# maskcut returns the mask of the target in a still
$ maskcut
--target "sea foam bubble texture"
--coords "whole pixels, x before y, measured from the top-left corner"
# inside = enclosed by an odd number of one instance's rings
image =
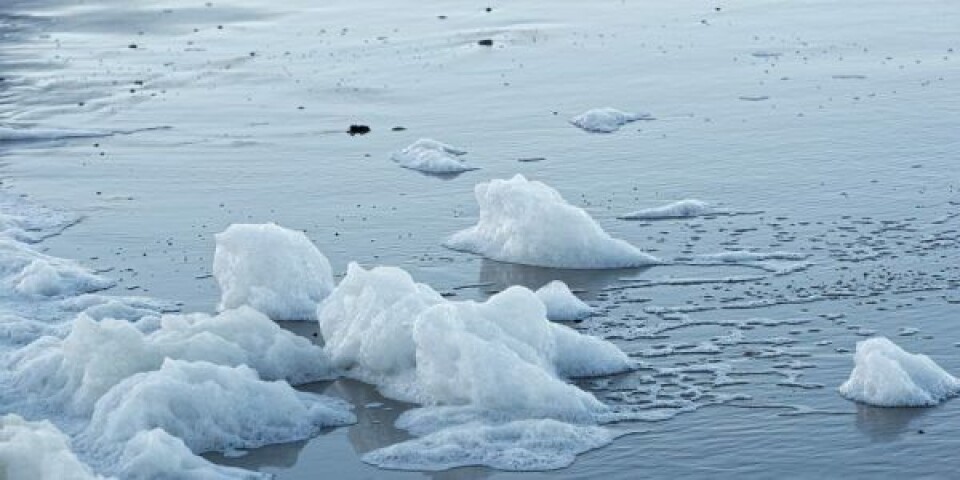
[[[406,147],[392,154],[391,159],[402,167],[430,174],[454,174],[479,169],[466,164],[461,157],[467,153],[465,150],[440,142],[430,139],[420,139]]]
[[[602,269],[634,267],[655,264],[657,259],[625,241],[611,237],[584,209],[568,204],[557,191],[542,182],[529,180],[519,174],[510,179],[497,179],[477,184],[473,190],[480,210],[477,224],[454,234],[447,239],[445,245],[452,249],[470,252],[498,261],[544,267],[574,269]]]
[[[652,116],[647,113],[636,113],[623,111],[609,107],[603,107],[589,110],[575,117],[570,120],[571,124],[589,132],[598,133],[611,133],[620,129],[623,125],[640,120],[651,120]]]
[[[851,400],[880,407],[919,407],[936,405],[960,393],[960,379],[949,374],[926,355],[907,352],[886,338],[880,337],[858,342],[854,359],[855,366],[848,380],[838,388],[841,395]]]
[[[248,305],[276,320],[315,320],[316,307],[334,287],[329,261],[303,233],[270,224],[234,224],[216,236],[216,247],[213,264],[213,273],[222,291],[219,309],[223,310]]]
[[[567,382],[566,378],[612,374],[632,368],[628,357],[613,344],[548,321],[546,307],[533,291],[515,285],[481,303],[448,301],[428,286],[415,282],[406,271],[392,267],[363,268],[351,263],[345,278],[320,308],[318,316],[327,351],[335,365],[357,379],[376,384],[385,395],[425,405],[403,414],[397,424],[419,438],[376,450],[363,457],[366,462],[389,468],[437,470],[467,465],[483,465],[513,470],[560,468],[569,464],[578,453],[609,443],[614,435],[596,425],[598,417],[608,412],[608,407],[589,393]]]
[[[4,230],[0,235],[0,289],[4,298],[0,328],[0,408],[12,414],[0,419],[0,464],[9,478],[47,480],[100,478],[263,479],[260,473],[214,465],[196,454],[207,451],[222,451],[304,439],[324,428],[355,422],[350,405],[338,399],[295,390],[291,385],[339,376],[320,346],[286,330],[246,302],[216,314],[175,314],[168,303],[148,298],[115,296],[96,292],[114,283],[75,262],[40,253],[30,244],[56,234],[74,221],[68,217],[0,197]],[[277,289],[286,285],[272,274],[256,249],[280,246],[273,268],[294,257],[301,258],[293,275],[312,284],[263,307],[295,304],[292,300],[308,300],[309,317],[332,284],[327,261],[305,237],[271,224],[225,236],[255,250],[232,249],[231,272],[252,275],[240,283]],[[312,298],[302,292],[321,292]]]

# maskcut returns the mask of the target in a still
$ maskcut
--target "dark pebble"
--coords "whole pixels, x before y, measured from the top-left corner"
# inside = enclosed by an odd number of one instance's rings
[[[481,40],[477,41],[478,45],[485,46],[491,46],[493,45],[493,41],[490,39],[483,39]]]
[[[406,130],[406,127],[400,126],[396,126],[391,129],[393,131],[402,131]]]
[[[352,136],[357,135],[363,135],[369,133],[371,130],[369,126],[365,125],[354,124],[349,127],[347,133]]]

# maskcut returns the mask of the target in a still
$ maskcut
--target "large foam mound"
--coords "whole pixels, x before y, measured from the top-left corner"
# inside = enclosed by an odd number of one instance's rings
[[[317,306],[334,287],[329,261],[303,233],[286,229],[273,224],[234,224],[216,236],[216,248],[213,265],[213,273],[221,289],[220,310],[248,305],[276,320],[314,320]]]
[[[536,291],[536,294],[546,307],[548,320],[557,321],[575,321],[580,320],[592,314],[594,309],[581,300],[572,293],[566,283],[556,280],[545,285]]]
[[[157,480],[161,479],[194,480],[265,480],[273,477],[267,474],[216,465],[192,453],[182,440],[172,436],[161,428],[139,432],[125,445],[119,459],[112,468],[118,477],[128,480]]]
[[[960,380],[945,371],[926,355],[908,353],[886,338],[879,337],[858,342],[854,359],[855,366],[848,380],[839,387],[839,392],[845,397],[851,400],[876,406],[887,407],[911,407],[932,406],[960,393]]]
[[[219,451],[240,448],[253,448],[273,443],[288,442],[307,438],[317,433],[322,427],[344,425],[355,421],[348,404],[332,398],[298,392],[283,381],[267,382],[260,379],[255,371],[245,366],[229,367],[203,362],[190,362],[166,359],[159,370],[135,374],[119,383],[97,402],[89,424],[82,435],[97,445],[120,445],[136,437],[139,432],[160,428],[181,439],[194,452]]]
[[[69,438],[48,421],[30,422],[16,415],[7,415],[0,418],[0,478],[7,480],[90,480],[102,478],[93,473],[91,469],[80,461],[71,450]]]
[[[469,166],[459,157],[468,152],[449,145],[429,139],[421,139],[403,149],[392,154],[391,159],[402,167],[432,174],[447,174],[458,173],[471,170],[475,170],[478,168]]]
[[[533,292],[521,287],[512,287],[492,297],[485,303],[447,301],[426,285],[418,284],[403,270],[382,266],[369,271],[351,263],[345,278],[322,306],[318,315],[327,350],[334,362],[362,379],[379,384],[386,394],[402,399],[426,404],[469,405],[485,408],[567,418],[588,416],[604,407],[593,396],[563,381],[561,377],[620,372],[630,367],[626,355],[610,343],[585,335],[547,320],[545,307]]]
[[[436,471],[465,466],[482,465],[503,470],[522,471],[559,469],[570,465],[578,454],[607,445],[614,439],[607,429],[595,426],[574,425],[549,419],[515,421],[500,425],[490,425],[479,423],[470,423],[441,430],[416,439],[370,452],[362,457],[362,461],[385,468],[395,469]]]
[[[710,206],[706,203],[702,201],[693,199],[687,199],[661,206],[639,210],[629,214],[619,217],[626,220],[653,220],[677,218],[689,218],[704,215],[710,212]]]
[[[133,374],[159,369],[165,358],[206,361],[230,366],[247,365],[267,379],[282,379],[297,383],[329,378],[335,375],[324,352],[308,340],[282,329],[263,315],[247,307],[211,316],[203,314],[161,316],[158,327],[147,333],[127,321],[107,319],[97,322],[84,315],[78,316],[66,338],[44,337],[29,345],[14,355],[11,364],[16,386],[58,409],[65,407],[71,412],[86,414],[93,410],[94,405],[109,389]]]
[[[611,133],[616,131],[625,124],[640,120],[648,120],[653,118],[649,113],[634,113],[621,111],[610,107],[589,110],[571,119],[570,122],[574,125],[586,131],[598,133]]]
[[[529,181],[520,174],[508,180],[497,179],[476,185],[475,194],[480,210],[478,223],[449,237],[445,243],[448,248],[476,253],[498,261],[556,268],[583,269],[624,268],[657,263],[656,259],[624,241],[611,238],[587,212],[566,202],[556,190],[538,181]]]

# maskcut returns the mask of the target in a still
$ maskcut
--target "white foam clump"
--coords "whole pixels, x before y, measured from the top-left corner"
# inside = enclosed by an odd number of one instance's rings
[[[858,342],[854,359],[855,366],[849,378],[838,390],[845,397],[851,400],[876,406],[887,407],[911,407],[932,406],[960,393],[960,379],[949,374],[926,355],[908,353],[886,338],[879,337]]]
[[[149,333],[141,332],[140,326],[126,321],[107,319],[97,322],[82,314],[76,318],[68,335],[63,338],[43,337],[13,355],[10,365],[17,386],[27,395],[36,396],[38,402],[50,403],[53,407],[81,414],[89,414],[98,400],[116,385],[131,375],[160,368],[165,358],[206,361],[231,366],[246,365],[258,371],[261,377],[272,380],[281,379],[297,383],[330,378],[336,376],[324,352],[307,339],[282,329],[263,315],[247,306],[213,316],[202,314],[161,316],[157,327]]]
[[[545,285],[536,291],[536,294],[546,307],[547,311],[547,318],[553,321],[575,321],[580,320],[589,316],[594,312],[593,308],[581,300],[572,293],[566,283],[556,280]]]
[[[94,480],[103,478],[94,474],[92,470],[78,459],[71,449],[70,438],[48,421],[30,422],[16,415],[10,414],[0,418],[0,477],[9,480]]]
[[[316,306],[332,291],[334,284],[329,261],[303,233],[268,224],[234,224],[216,236],[216,247],[213,264],[213,274],[222,290],[219,309],[224,310],[248,305],[276,320],[315,320]]]
[[[139,432],[128,442],[124,445],[118,461],[111,468],[120,479],[135,480],[174,479],[181,480],[265,480],[273,477],[267,474],[213,464],[202,457],[193,454],[183,441],[158,428]]]
[[[229,367],[203,362],[191,362],[167,359],[159,370],[135,374],[120,382],[97,402],[89,423],[81,435],[95,444],[107,448],[130,441],[141,432],[159,428],[179,438],[195,453],[243,448],[254,448],[268,444],[295,441],[310,437],[324,427],[344,425],[355,422],[350,406],[341,400],[296,391],[288,383],[281,381],[267,382],[260,379],[255,371],[245,366]]]
[[[578,454],[607,445],[614,439],[608,429],[589,425],[574,425],[550,419],[529,419],[515,421],[500,425],[490,425],[479,423],[470,423],[441,430],[413,440],[389,446],[366,454],[361,458],[365,462],[385,468],[396,469],[438,471],[462,466],[483,465],[502,470],[523,471],[559,469],[571,465]]]
[[[685,199],[658,207],[649,208],[636,211],[620,217],[619,218],[626,220],[653,220],[679,218],[690,218],[708,214],[711,210],[709,204],[700,200],[692,199]]]
[[[49,256],[38,252],[23,243],[7,239],[0,239],[0,280],[5,290],[13,294],[21,295],[50,297],[76,295],[105,289],[113,286],[114,282],[91,272],[72,261]]]
[[[378,385],[385,395],[427,406],[404,413],[396,425],[421,437],[369,453],[363,460],[386,468],[436,470],[468,465],[485,465],[508,470],[556,469],[569,464],[578,453],[610,443],[611,434],[594,423],[611,410],[592,395],[566,382],[564,378],[618,373],[631,368],[629,358],[613,344],[548,321],[544,304],[532,291],[515,285],[489,298],[485,303],[448,301],[428,286],[414,282],[407,272],[394,267],[379,267],[368,270],[351,263],[345,278],[320,308],[319,323],[332,361],[355,377]]]
[[[529,181],[519,174],[508,180],[497,179],[475,185],[475,194],[480,210],[478,224],[449,236],[445,243],[448,248],[476,253],[491,259],[506,262],[553,268],[587,269],[624,268],[653,264],[659,261],[625,241],[613,238],[584,210],[566,202],[556,190],[538,181]]]
[[[521,287],[512,287],[492,297],[485,303],[447,301],[428,286],[416,283],[403,269],[380,267],[370,270],[351,264],[344,279],[323,305],[318,316],[327,351],[335,365],[348,369],[361,379],[378,384],[385,393],[396,398],[431,405],[470,405],[481,408],[567,418],[588,418],[605,407],[591,395],[563,381],[562,377],[608,374],[626,370],[630,366],[627,356],[614,345],[547,320],[545,307],[532,291]]]
[[[458,173],[478,169],[467,165],[460,157],[468,152],[444,143],[429,139],[420,139],[403,149],[392,154],[391,159],[402,167],[427,173],[440,174],[447,174]]]
[[[626,112],[613,108],[608,107],[589,110],[571,119],[570,122],[574,125],[586,131],[600,133],[611,133],[617,131],[621,126],[635,121],[652,119],[651,115],[647,113],[636,113]]]

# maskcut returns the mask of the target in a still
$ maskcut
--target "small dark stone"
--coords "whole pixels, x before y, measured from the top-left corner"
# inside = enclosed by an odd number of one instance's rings
[[[919,434],[925,434],[925,431],[922,429],[920,429],[916,432]]]
[[[314,337],[318,337],[318,333],[317,332],[313,332],[312,335]]]
[[[485,10],[487,12],[492,12],[492,8],[490,7],[486,7]]]
[[[489,39],[482,39],[477,42],[477,44],[483,46],[492,46],[493,44],[493,40]]]
[[[365,125],[355,124],[351,124],[347,132],[350,136],[359,135],[363,135],[369,133],[371,130],[369,126]]]
[[[138,47],[138,45],[136,44],[130,44],[129,43],[128,48],[133,49],[137,49]]]
[[[437,18],[442,20],[447,19],[447,16],[445,15],[438,15]]]
[[[406,127],[400,126],[399,126],[392,127],[391,131],[402,131],[406,130]]]

